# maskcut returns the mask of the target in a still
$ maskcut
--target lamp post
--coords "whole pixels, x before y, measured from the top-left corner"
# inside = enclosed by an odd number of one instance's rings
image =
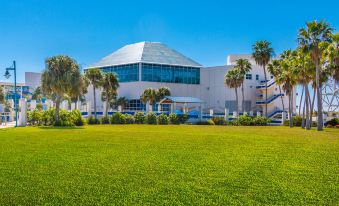
[[[18,125],[18,110],[16,100],[17,89],[16,84],[16,61],[13,61],[13,66],[11,67],[6,68],[6,71],[4,76],[8,79],[11,76],[9,71],[14,71],[14,102],[15,118],[15,122],[16,120],[15,127],[19,126]]]

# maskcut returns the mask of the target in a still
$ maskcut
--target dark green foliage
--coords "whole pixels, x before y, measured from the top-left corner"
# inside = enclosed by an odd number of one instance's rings
[[[169,119],[168,121],[169,117],[168,119],[167,115],[163,114],[161,114],[157,116],[157,123],[160,125],[165,125],[169,124]]]
[[[32,111],[27,112],[27,120],[29,124],[33,126],[37,125],[41,125],[43,123],[42,118],[43,114],[37,109],[35,109]]]
[[[110,119],[110,123],[113,124],[124,124],[126,123],[126,119],[125,115],[124,115],[119,112],[117,112],[113,114]]]
[[[134,114],[135,123],[138,124],[143,124],[145,121],[145,116],[143,112],[138,112]]]
[[[296,116],[292,118],[293,124],[293,126],[301,126],[302,124],[302,117],[300,116]],[[284,120],[284,125],[287,126],[289,126],[289,122],[291,121],[287,120],[285,122]]]
[[[145,120],[146,124],[157,124],[157,118],[155,113],[151,112],[150,111],[147,115],[146,113]]]
[[[71,117],[73,122],[75,126],[83,126],[85,124],[85,120],[83,119],[80,111],[78,110],[74,110],[70,113],[71,115]]]
[[[216,125],[225,125],[226,123],[225,119],[221,117],[212,117],[212,119],[211,119],[214,123]]]
[[[325,121],[325,126],[332,125],[330,126],[334,126],[339,125],[339,118],[334,118],[330,120],[326,122]]]
[[[252,125],[257,126],[267,126],[271,121],[272,120],[264,116],[256,116],[258,117],[254,117],[252,120],[253,124],[252,122]]]
[[[101,119],[101,124],[110,124],[109,117],[107,116],[103,116]]]
[[[180,124],[180,123],[179,119],[175,113],[173,113],[169,114],[169,118],[168,116],[169,122],[171,124]]]
[[[215,125],[215,123],[210,119],[211,120],[204,121],[200,121],[195,124],[199,125]]]
[[[100,120],[94,117],[95,116],[91,116],[87,118],[87,124],[91,125],[100,124]]]
[[[267,126],[271,121],[270,119],[264,116],[250,117],[252,116],[246,115],[241,115],[241,116],[234,120],[230,122],[231,125],[238,126]]]
[[[39,111],[43,110],[43,104],[41,103],[37,103],[36,105],[36,109],[41,110]]]
[[[133,115],[127,114],[125,116],[125,123],[128,124],[134,124],[135,122],[135,117]]]
[[[181,115],[177,115],[178,120],[180,124],[182,124],[186,123],[188,119],[189,119],[187,114],[179,114]]]
[[[51,126],[55,124],[55,109],[53,108],[54,109],[50,109],[48,110],[42,111],[42,124],[45,126]]]

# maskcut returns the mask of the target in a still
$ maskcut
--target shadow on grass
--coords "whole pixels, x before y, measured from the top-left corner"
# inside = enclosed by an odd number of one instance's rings
[[[82,127],[70,127],[54,126],[42,126],[37,128],[42,129],[46,129],[46,130],[50,129],[65,130],[72,130],[85,129]]]

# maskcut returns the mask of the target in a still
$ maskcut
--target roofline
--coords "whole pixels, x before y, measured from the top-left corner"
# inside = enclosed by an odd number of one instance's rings
[[[114,64],[99,66],[90,66],[84,69],[84,70],[94,68],[101,68],[113,66],[128,65],[133,64],[137,64],[141,63],[150,64],[165,65],[172,66],[179,66],[188,67],[199,68],[203,68],[203,66],[199,64],[199,66],[188,65],[176,64],[167,64],[154,62],[142,61],[138,61],[140,62],[135,62],[120,64]]]

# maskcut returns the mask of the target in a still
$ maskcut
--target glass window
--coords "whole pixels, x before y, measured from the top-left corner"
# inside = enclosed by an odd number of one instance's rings
[[[142,81],[159,82],[175,83],[194,84],[200,84],[200,68],[187,67],[177,66],[161,65],[153,64],[149,64],[143,63],[142,66]]]
[[[137,64],[131,64],[127,65],[122,65],[106,67],[101,68],[104,73],[110,73],[108,72],[114,73],[116,74],[119,80],[119,82],[129,82],[138,81],[139,79],[139,65]]]
[[[252,74],[246,74],[246,78],[247,80],[251,80],[252,78]]]
[[[260,75],[256,74],[256,80],[259,80],[259,76]]]

